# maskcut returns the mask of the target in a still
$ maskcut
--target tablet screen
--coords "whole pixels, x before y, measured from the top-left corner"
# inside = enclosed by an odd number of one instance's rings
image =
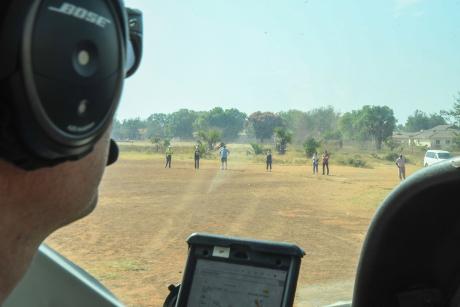
[[[287,271],[272,269],[208,260],[198,259],[196,265],[194,273],[193,280],[187,306],[191,307],[216,306],[228,307],[233,306],[276,307],[281,306],[282,299],[286,281]]]

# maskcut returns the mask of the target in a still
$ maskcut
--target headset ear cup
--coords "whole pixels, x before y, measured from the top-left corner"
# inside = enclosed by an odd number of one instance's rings
[[[8,8],[7,12],[0,11],[0,16],[4,15],[0,22],[0,125],[0,157],[22,168],[30,170],[58,164],[67,161],[80,159],[89,153],[111,124],[120,98],[125,76],[126,48],[129,35],[128,30],[127,18],[122,0],[83,0],[68,2],[49,0],[3,0],[0,4],[0,9]],[[118,146],[111,141],[108,164],[115,162],[118,156]]]

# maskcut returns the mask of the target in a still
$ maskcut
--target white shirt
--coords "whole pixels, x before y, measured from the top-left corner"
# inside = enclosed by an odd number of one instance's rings
[[[396,160],[396,165],[397,163],[398,167],[405,167],[405,159],[403,156],[402,158],[400,157]]]

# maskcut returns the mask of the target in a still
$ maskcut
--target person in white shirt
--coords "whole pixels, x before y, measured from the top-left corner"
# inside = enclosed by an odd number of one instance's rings
[[[313,168],[313,174],[318,174],[318,168],[319,160],[317,152],[315,152],[312,158]]]
[[[405,178],[405,163],[406,163],[405,159],[401,153],[396,161],[396,164],[399,170],[399,176],[400,180],[404,180]]]

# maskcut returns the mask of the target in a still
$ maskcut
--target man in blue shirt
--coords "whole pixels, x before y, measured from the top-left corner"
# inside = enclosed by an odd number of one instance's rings
[[[224,170],[224,162],[225,164],[225,169],[227,169],[227,159],[230,152],[226,147],[226,145],[223,145],[220,149],[221,166],[221,170]]]

